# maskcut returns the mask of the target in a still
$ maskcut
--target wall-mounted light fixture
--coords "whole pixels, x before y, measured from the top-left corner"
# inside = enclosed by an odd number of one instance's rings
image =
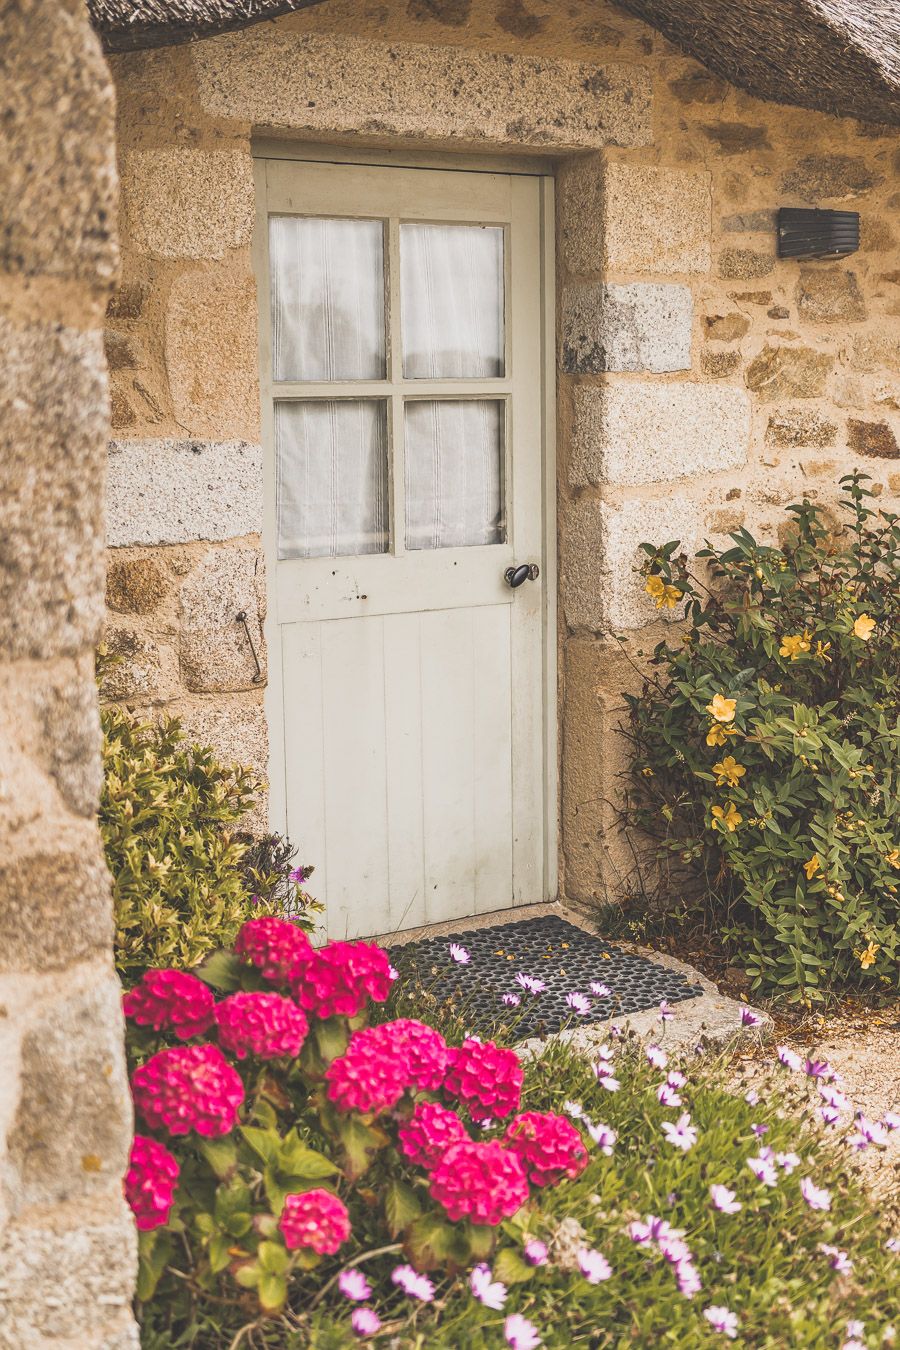
[[[779,208],[777,224],[777,253],[780,258],[808,259],[840,257],[857,251],[859,247],[859,212],[797,208]]]

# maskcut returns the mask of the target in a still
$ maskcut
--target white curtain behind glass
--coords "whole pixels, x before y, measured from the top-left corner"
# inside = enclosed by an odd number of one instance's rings
[[[379,221],[272,216],[269,223],[270,237],[273,370],[274,380],[313,381],[385,378],[383,222]]]
[[[502,468],[504,405],[500,400],[442,401],[409,401],[405,407],[406,544],[409,550],[445,548],[498,543],[504,540]]]
[[[279,558],[351,555],[386,552],[389,537],[386,404],[380,400],[300,400],[275,402],[278,547]]]
[[[504,375],[504,298],[503,229],[498,227],[404,224],[400,228],[403,373],[406,378],[480,378]]]

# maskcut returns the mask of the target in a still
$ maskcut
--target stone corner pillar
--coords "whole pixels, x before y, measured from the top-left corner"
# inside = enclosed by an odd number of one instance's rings
[[[0,0],[0,462],[0,1348],[9,1350],[135,1350],[139,1340],[131,1309],[136,1253],[135,1231],[121,1191],[131,1132],[119,991],[112,960],[112,920],[109,887],[95,818],[100,782],[99,723],[92,667],[103,601],[103,497],[108,411],[101,331],[105,307],[116,274],[114,101],[108,71],[81,0]]]

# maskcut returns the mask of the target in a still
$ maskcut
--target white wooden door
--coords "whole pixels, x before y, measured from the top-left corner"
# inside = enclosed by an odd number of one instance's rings
[[[273,826],[286,831],[316,870],[309,887],[326,906],[329,937],[374,935],[542,900],[548,897],[545,712],[547,689],[542,435],[543,405],[540,179],[527,176],[266,159],[258,163],[259,213],[256,247],[260,287],[263,414],[268,480],[267,523]],[[541,574],[512,589],[504,574],[520,564],[535,564]]]

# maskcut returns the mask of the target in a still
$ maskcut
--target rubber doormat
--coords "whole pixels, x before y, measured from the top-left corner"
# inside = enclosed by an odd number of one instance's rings
[[[673,1004],[702,995],[702,986],[691,984],[685,976],[645,958],[627,952],[553,915],[403,944],[390,949],[391,959],[404,979],[417,983],[441,1000],[457,1003],[474,1032],[490,1032],[501,1026],[511,1029],[516,1039],[553,1034],[565,1026],[603,1022],[615,1016],[653,1009],[664,1001]],[[463,949],[456,954],[469,960],[455,960],[450,947]]]

